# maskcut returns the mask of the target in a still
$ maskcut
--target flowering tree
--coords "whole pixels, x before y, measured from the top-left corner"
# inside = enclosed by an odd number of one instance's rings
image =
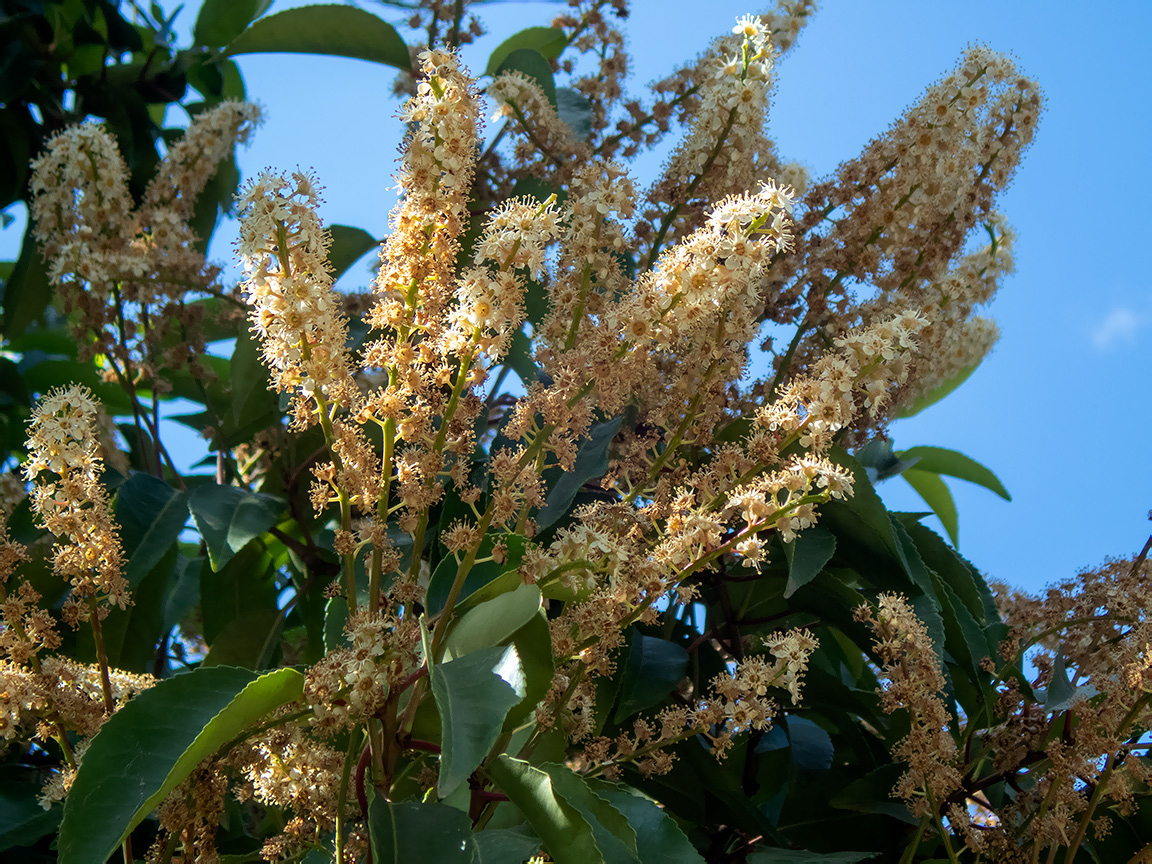
[[[588,0],[551,24],[515,34],[491,55],[485,96],[454,51],[482,30],[460,4],[425,3],[411,14],[412,48],[384,21],[353,7],[304,7],[261,17],[260,3],[206,2],[196,25],[197,51],[161,53],[165,63],[192,71],[207,102],[152,163],[128,164],[125,141],[103,124],[65,125],[45,140],[29,171],[30,240],[5,297],[9,362],[19,374],[4,416],[27,423],[4,489],[0,717],[4,737],[1,848],[59,861],[525,862],[1137,861],[1148,855],[1149,603],[1145,554],[1107,564],[1035,600],[992,585],[914,513],[888,513],[872,483],[903,473],[956,534],[942,473],[1003,489],[987,469],[939,447],[892,453],[886,424],[945,397],[982,360],[997,331],[979,312],[1011,268],[1011,231],[994,206],[1034,134],[1041,94],[1005,57],[975,47],[862,154],[819,183],[780,157],[763,129],[776,58],[791,48],[813,9],[802,0],[745,19],[637,101],[622,94],[622,5]],[[396,204],[371,295],[342,295],[333,280],[375,242],[362,231],[320,223],[317,177],[264,171],[239,192],[241,284],[225,286],[202,252],[215,219],[196,222],[197,204],[261,117],[254,104],[224,98],[226,57],[264,49],[337,52],[395,65],[407,129]],[[214,474],[180,473],[164,444],[159,404],[175,394],[203,407],[183,420],[207,440]],[[625,162],[678,128],[683,136],[656,183],[638,192]],[[74,34],[119,14],[108,3],[56,10]],[[45,312],[16,306],[39,266],[55,293]],[[207,342],[238,332],[230,360],[206,353]],[[485,137],[486,99],[502,125]]]

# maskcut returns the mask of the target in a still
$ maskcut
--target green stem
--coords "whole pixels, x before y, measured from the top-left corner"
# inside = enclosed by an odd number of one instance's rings
[[[114,711],[114,702],[111,687],[109,666],[98,609],[98,605],[95,597],[89,597],[89,605],[90,611],[89,618],[92,629],[100,671],[104,707],[107,715],[111,715]]]
[[[360,742],[354,730],[350,736],[345,758],[338,792],[335,837],[335,845],[334,864],[345,864],[344,850],[347,834],[347,819],[345,815],[347,809],[348,791],[352,765],[356,759],[360,748]]]

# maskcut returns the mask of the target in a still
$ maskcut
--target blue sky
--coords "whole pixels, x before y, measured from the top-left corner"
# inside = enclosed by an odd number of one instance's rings
[[[1152,55],[1145,40],[1152,29],[1152,3],[1130,0],[1093,12],[1082,3],[982,0],[947,3],[918,0],[826,0],[798,43],[780,64],[768,125],[784,158],[802,161],[819,178],[879,134],[974,41],[1013,54],[1021,70],[1042,82],[1047,106],[1034,144],[1000,206],[1017,232],[1017,269],[991,310],[1001,327],[1002,341],[976,374],[945,402],[891,429],[897,448],[928,444],[959,449],[993,468],[1015,498],[1009,503],[978,487],[952,482],[960,513],[960,550],[988,575],[1032,591],[1112,556],[1138,552],[1152,528],[1152,456],[1149,451],[1152,302],[1148,273],[1147,202],[1152,199],[1152,122],[1138,95],[1152,75]],[[266,107],[267,120],[239,161],[246,177],[264,167],[313,167],[326,187],[325,221],[357,225],[382,238],[386,231],[400,130],[391,93],[393,70],[358,61],[291,55],[257,55],[238,58],[250,92]],[[703,3],[638,0],[625,27],[634,61],[629,89],[635,92],[692,56],[758,4],[720,0]],[[472,70],[482,69],[492,47],[525,26],[546,25],[562,7],[556,4],[510,3],[478,7],[491,33],[464,53]],[[891,508],[922,509],[907,485],[897,478],[878,487]],[[229,260],[232,233],[220,233],[211,252],[217,262]],[[641,181],[652,180],[661,165],[659,154],[635,168]],[[18,225],[0,234],[1,252],[19,241]],[[361,4],[396,23],[401,14],[370,3]],[[350,275],[368,282],[367,263]]]

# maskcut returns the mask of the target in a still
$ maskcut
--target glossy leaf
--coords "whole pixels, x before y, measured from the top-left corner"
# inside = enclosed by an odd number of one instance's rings
[[[591,828],[596,845],[607,864],[640,864],[637,849],[637,835],[625,816],[605,799],[600,797],[582,778],[565,765],[557,764],[545,764],[540,767],[551,777],[553,789],[563,798],[566,803],[578,811]]]
[[[918,459],[917,470],[955,477],[987,488],[1006,500],[1011,500],[1011,496],[993,472],[985,466],[970,457],[956,451],[941,447],[917,446],[899,453],[900,458],[905,460],[914,458]]]
[[[953,544],[958,547],[958,515],[956,505],[950,490],[939,474],[917,469],[903,471],[902,476],[939,518]]]
[[[871,481],[875,483],[897,475],[914,466],[918,460],[914,458],[906,460],[898,458],[893,452],[891,439],[877,437],[855,452],[855,457],[860,464],[864,466]]]
[[[364,10],[344,5],[320,4],[284,10],[256,21],[225,47],[224,54],[228,57],[243,54],[277,52],[304,53],[339,56],[370,61],[408,70],[411,66],[408,48],[393,26]]]
[[[604,475],[608,469],[608,450],[624,417],[620,416],[610,420],[593,424],[588,436],[581,442],[572,470],[561,474],[548,491],[545,505],[536,516],[536,520],[541,529],[550,526],[567,513],[581,487],[587,482]]]
[[[783,596],[788,599],[798,589],[812,580],[830,561],[836,549],[836,538],[825,526],[817,525],[801,531],[792,542],[783,544],[789,570],[787,584]]]
[[[552,780],[548,773],[523,761],[500,753],[486,768],[486,772],[524,815],[542,841],[545,848],[556,864],[597,864],[605,860],[597,847],[590,824],[553,788]]]
[[[369,806],[368,823],[373,863],[379,864],[409,864],[416,861],[440,864],[473,864],[475,850],[470,821],[466,813],[448,805],[433,803],[393,803],[377,796]]]
[[[475,606],[467,611],[454,626],[445,642],[445,659],[461,657],[484,648],[502,644],[533,618],[541,607],[542,598],[539,587],[521,584],[515,591],[499,595],[493,599]]]
[[[188,506],[194,521],[206,545],[212,569],[217,571],[249,542],[275,525],[283,506],[278,498],[247,491],[238,487],[215,484],[205,484],[194,489],[189,495]]]
[[[536,707],[549,691],[554,674],[554,665],[550,630],[545,612],[541,610],[512,636],[510,641],[518,653],[525,680],[525,694],[519,703],[510,709],[506,718],[503,731],[510,732],[519,726],[532,715]]]
[[[525,49],[534,49],[548,59],[554,59],[560,56],[566,43],[564,31],[555,28],[537,26],[524,29],[504,40],[490,55],[484,74],[493,76],[500,69],[506,58],[516,50]]]
[[[556,107],[556,89],[553,72],[550,63],[538,50],[529,48],[521,48],[511,51],[501,62],[493,74],[498,75],[507,71],[516,71],[520,72],[537,83],[552,106]]]
[[[325,654],[349,644],[345,628],[348,618],[348,609],[347,602],[343,596],[329,598],[325,606],[324,633],[323,637]]]
[[[289,667],[261,676],[245,670],[224,667],[213,669],[201,669],[160,682],[138,695],[108,719],[92,741],[67,798],[59,836],[60,864],[86,864],[107,859],[123,840],[201,761],[267,713],[301,696],[304,675]]]
[[[631,787],[598,779],[587,780],[590,789],[624,815],[636,835],[636,847],[641,864],[703,864],[704,860],[673,819],[654,801]]]
[[[479,651],[449,662],[436,664],[431,671],[431,688],[441,720],[442,736],[441,764],[437,786],[440,797],[444,798],[458,787],[484,760],[502,729],[508,711],[520,702],[526,692],[522,668],[515,647],[498,646]]]
[[[121,537],[128,561],[124,574],[133,587],[149,573],[176,542],[188,519],[187,493],[178,491],[164,481],[146,473],[135,472],[117,490],[115,505],[115,517],[121,528]]]
[[[666,640],[645,635],[633,628],[621,688],[622,694],[614,719],[617,724],[637,712],[648,708],[667,698],[685,676],[689,659],[688,653],[682,645]]]
[[[379,245],[378,241],[364,229],[340,224],[329,225],[332,241],[327,254],[332,269],[331,277],[334,283],[355,263]]]

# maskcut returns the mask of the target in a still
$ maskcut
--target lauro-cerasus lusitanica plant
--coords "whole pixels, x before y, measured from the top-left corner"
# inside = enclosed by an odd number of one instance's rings
[[[23,357],[62,327],[86,383],[36,389],[19,469],[5,478],[0,695],[6,813],[0,844],[29,861],[566,862],[1146,861],[1152,853],[1146,730],[1152,685],[1147,554],[1111,562],[1033,599],[993,585],[955,551],[956,521],[941,473],[975,480],[1007,495],[988,469],[941,447],[892,452],[887,426],[943,397],[975,368],[998,336],[980,312],[1012,268],[1012,231],[994,208],[1036,129],[1041,91],[1003,56],[977,46],[858,156],[819,182],[780,158],[765,129],[774,68],[814,11],[805,1],[746,18],[638,101],[624,97],[623,3],[583,0],[553,23],[516,34],[492,54],[483,91],[456,51],[483,30],[460,3],[425,2],[412,12],[413,49],[382,21],[354,7],[302,7],[240,24],[221,57],[312,28],[311,39],[344,39],[359,28],[395,39],[405,137],[396,204],[370,292],[341,293],[333,280],[375,242],[356,229],[321,224],[319,180],[309,171],[260,173],[238,193],[240,284],[225,286],[191,223],[198,195],[261,121],[256,106],[232,99],[203,106],[142,185],[110,130],[90,121],[55,133],[32,163],[30,216],[54,297],[51,318],[14,337],[9,356]],[[202,409],[180,419],[208,440],[214,474],[182,470],[164,443],[159,405],[178,395]],[[925,514],[887,512],[872,484],[903,472],[942,517],[952,545],[920,523]],[[676,129],[683,131],[659,178],[641,190],[626,164]],[[230,361],[205,346],[231,333]]]

